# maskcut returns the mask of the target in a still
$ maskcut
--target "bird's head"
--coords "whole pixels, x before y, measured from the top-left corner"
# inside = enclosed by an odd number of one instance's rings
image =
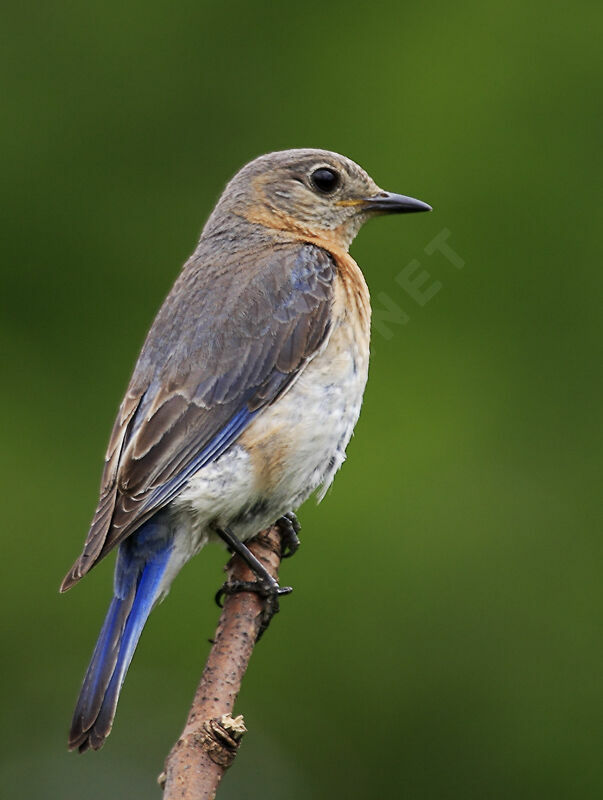
[[[383,191],[361,167],[350,159],[333,152],[315,149],[294,149],[266,154],[257,158],[242,168],[228,184],[214,213],[231,213],[267,227],[319,239],[327,239],[347,250],[360,228],[367,219],[380,214],[431,211],[431,206],[413,198]]]

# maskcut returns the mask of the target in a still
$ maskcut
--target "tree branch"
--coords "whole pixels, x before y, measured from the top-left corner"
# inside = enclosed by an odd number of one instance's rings
[[[242,716],[233,719],[231,713],[260,630],[265,599],[257,594],[243,592],[225,596],[224,606],[210,653],[183,731],[166,760],[165,771],[158,778],[164,789],[163,800],[213,800],[224,773],[234,760],[245,728]],[[247,545],[277,581],[281,555],[281,535],[275,526],[260,533]],[[254,581],[256,577],[238,556],[232,556],[226,567],[228,580]]]

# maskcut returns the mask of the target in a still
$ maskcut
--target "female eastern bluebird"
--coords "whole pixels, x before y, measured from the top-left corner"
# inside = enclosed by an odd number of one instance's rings
[[[81,555],[63,581],[61,592],[70,588],[113,548],[118,547],[112,601],[81,688],[69,736],[70,749],[100,748],[111,729],[120,690],[146,620],[184,564],[210,540],[220,538],[245,558],[253,557],[243,543],[278,519],[295,544],[296,521],[292,512],[316,489],[321,500],[342,462],[360,410],[368,370],[370,315],[369,293],[361,271],[347,250],[364,221],[378,214],[429,211],[431,207],[415,199],[382,191],[360,166],[339,154],[321,150],[301,149],[267,154],[249,163],[230,181],[204,228],[197,247],[180,274],[150,329],[116,420],[107,451],[98,506]],[[251,563],[263,591],[277,595],[291,590],[279,588],[258,562]]]

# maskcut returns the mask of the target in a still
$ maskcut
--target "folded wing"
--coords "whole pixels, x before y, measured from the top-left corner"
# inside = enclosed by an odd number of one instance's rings
[[[82,553],[62,583],[61,590],[67,590],[112,549],[180,493],[190,476],[221,455],[265,406],[275,401],[329,337],[335,266],[332,256],[315,245],[303,244],[264,249],[246,257],[245,269],[227,262],[215,267],[197,256],[187,263],[160,311],[148,335],[117,418],[108,447],[98,506]]]

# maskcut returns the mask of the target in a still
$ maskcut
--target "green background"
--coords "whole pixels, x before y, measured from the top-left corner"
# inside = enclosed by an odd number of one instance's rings
[[[159,798],[154,781],[184,721],[218,616],[211,597],[222,580],[223,551],[208,549],[182,572],[168,600],[151,616],[124,689],[113,733],[102,751],[80,757],[65,751],[72,707],[110,596],[112,557],[65,597],[57,595],[59,581],[79,551],[96,502],[102,458],[112,421],[143,337],[227,179],[247,160],[273,149],[316,146],[340,151],[361,163],[383,187],[431,202],[435,213],[374,221],[361,232],[351,251],[366,273],[376,308],[393,307],[399,321],[375,328],[370,381],[348,461],[321,507],[311,501],[302,509],[303,547],[281,574],[295,589],[254,654],[237,706],[250,730],[219,798],[598,798],[603,796],[601,574],[601,258],[598,106],[601,86],[600,3],[533,3],[305,2],[30,2],[5,9],[1,26],[2,290],[2,717],[0,754],[3,796],[33,798]],[[426,304],[417,304],[396,279],[413,258],[442,287]],[[464,268],[424,248],[444,229]]]

